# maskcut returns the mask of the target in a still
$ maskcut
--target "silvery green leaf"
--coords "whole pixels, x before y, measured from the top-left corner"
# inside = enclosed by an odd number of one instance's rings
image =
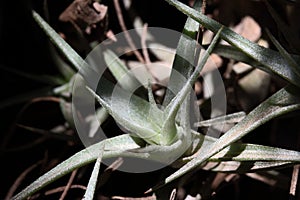
[[[72,49],[70,45],[65,42],[62,37],[55,32],[55,31],[37,12],[33,11],[32,10],[32,14],[34,19],[38,24],[45,32],[49,37],[55,45],[62,53],[66,55],[66,57],[73,65],[77,70],[88,68],[88,64],[77,54],[75,50]]]
[[[267,162],[259,161],[221,161],[219,162],[209,162],[202,168],[205,170],[220,172],[225,172],[229,173],[230,172],[235,173],[239,173],[254,172],[260,170],[270,170],[275,168],[286,167],[296,163],[291,162],[279,161],[271,161]]]
[[[153,143],[160,143],[161,139],[159,134],[154,130],[159,130],[159,127],[157,127],[156,123],[152,123],[156,120],[159,121],[159,117],[152,117],[147,114],[154,112],[149,112],[151,108],[150,104],[140,98],[135,98],[135,95],[132,99],[123,89],[119,88],[120,93],[116,92],[113,101],[114,99],[118,103],[112,102],[111,97],[113,91],[114,91],[118,88],[104,78],[100,79],[100,96],[95,95],[102,106],[106,108],[115,119],[123,126],[128,130],[136,134],[141,132],[148,142]],[[94,76],[97,76],[97,69],[93,68],[76,53],[49,25],[48,23],[41,18],[39,14],[33,11],[33,17],[50,38],[53,42],[63,53],[69,60],[79,72],[84,77],[91,77],[90,80],[97,80]],[[106,51],[104,55],[108,64],[112,67],[113,71],[117,78],[121,78],[126,72],[124,67],[120,64],[119,60],[116,60],[116,56],[110,51]],[[116,66],[111,64],[112,60],[117,62]],[[163,116],[160,112],[155,116]],[[89,85],[88,81],[85,85]],[[112,107],[112,103],[113,103],[114,107]]]
[[[226,147],[235,142],[256,128],[270,120],[276,117],[295,110],[300,109],[300,104],[299,89],[290,85],[280,90],[262,103],[252,111],[241,121],[222,136],[212,144],[206,147],[203,152],[199,153],[195,158],[186,164],[181,168],[177,171],[165,179],[164,184],[172,181],[184,174],[200,165],[216,154],[222,150]]]
[[[236,123],[242,120],[246,115],[246,113],[244,112],[236,112],[238,113],[227,114],[229,115],[214,118],[207,120],[202,121],[195,123],[195,126],[200,127],[206,127],[214,125],[221,123]]]
[[[289,65],[296,75],[300,76],[300,67],[292,57],[280,44],[276,39],[270,32],[271,31],[267,30],[266,31],[270,39],[276,47],[282,56],[289,64]]]
[[[119,59],[115,53],[108,49],[104,51],[103,50],[103,55],[105,62],[109,69],[111,71],[115,78],[118,82],[120,86],[126,90],[130,91],[133,89],[134,89],[141,85],[140,84],[136,78],[131,74],[123,62]]]
[[[204,54],[200,63],[188,79],[181,90],[169,104],[163,112],[155,107],[157,105],[153,105],[136,96],[129,94],[117,85],[113,87],[109,82],[104,79],[100,80],[100,88],[98,91],[98,95],[90,89],[89,90],[98,101],[114,118],[119,124],[132,133],[137,134],[142,138],[151,144],[168,145],[176,141],[178,130],[176,126],[175,120],[179,109],[191,90],[191,86],[196,80],[200,72],[217,42],[219,34],[221,33],[221,28],[220,30]]]
[[[18,200],[26,199],[26,198],[47,185],[63,176],[80,167],[88,164],[94,161],[98,158],[101,148],[105,144],[105,148],[109,147],[109,149],[114,149],[115,151],[108,150],[104,149],[103,158],[107,158],[117,156],[121,153],[117,150],[124,151],[130,149],[135,149],[141,147],[139,143],[140,142],[136,137],[135,139],[128,135],[123,135],[112,138],[114,139],[108,139],[91,146],[77,153],[65,161],[61,163],[49,171],[32,183],[22,191],[11,199]]]
[[[266,7],[274,20],[276,23],[280,32],[281,32],[285,39],[288,43],[290,48],[292,48],[292,50],[299,51],[300,46],[299,39],[295,39],[293,38],[298,38],[297,33],[297,28],[294,27],[293,24],[289,24],[289,22],[287,22],[281,17],[282,15],[277,12],[268,1],[265,1]],[[297,20],[293,20],[296,21],[293,23],[297,23]],[[293,19],[294,18],[290,18],[292,22]]]
[[[104,144],[100,149],[99,155],[97,159],[93,169],[92,174],[88,183],[88,185],[86,191],[84,195],[83,200],[92,200],[94,199],[94,195],[98,178],[99,170],[100,170],[101,162],[104,151]]]
[[[62,76],[66,79],[64,80],[70,80],[73,76],[75,73],[75,72],[72,67],[63,60],[54,47],[53,44],[49,44],[49,50],[54,63]]]
[[[246,144],[234,143],[229,146],[222,151],[216,154],[210,158],[210,161],[214,161],[214,162],[230,160],[235,161],[248,161],[252,162],[263,161],[268,161],[273,162],[271,161],[290,162],[300,162],[300,152],[283,149],[274,147],[262,146],[264,145]]]
[[[232,171],[233,172],[243,172],[243,173],[261,169],[266,169],[299,163],[300,161],[300,152],[291,150],[254,144],[248,144],[237,142],[231,144],[218,153],[209,158],[208,160],[210,164],[203,167],[207,170],[226,172]],[[195,158],[199,155],[204,154],[206,150],[210,148],[218,139],[209,136],[193,132],[196,134],[195,138],[199,138],[202,143],[198,150],[194,155],[180,159],[184,162],[189,162]]]
[[[189,93],[191,90],[192,86],[195,82],[198,77],[200,72],[204,66],[208,59],[210,54],[217,43],[220,34],[222,30],[222,27],[217,33],[213,40],[206,51],[205,51],[203,56],[200,62],[196,67],[195,69],[181,89],[174,98],[173,98],[164,111],[164,114],[166,117],[165,123],[163,125],[163,130],[170,129],[174,128],[170,126],[176,123],[175,122],[176,116],[180,107],[186,98],[187,97],[189,97]],[[187,112],[183,118],[187,117]]]
[[[199,28],[199,23],[192,19],[193,18],[188,18],[186,22],[181,36],[179,40],[178,45],[176,49],[176,53],[173,62],[172,70],[170,78],[163,105],[168,105],[172,99],[173,99],[177,92],[179,92],[185,83],[186,80],[178,79],[177,72],[181,75],[186,79],[189,77],[194,67],[194,61],[196,60],[196,56],[197,44],[196,40]],[[201,0],[197,0],[194,4],[194,9],[200,10],[202,2]]]
[[[114,137],[115,138],[110,138],[100,142],[80,151],[55,167],[40,177],[19,193],[12,198],[14,200],[20,200],[24,199],[28,197],[37,191],[45,187],[49,184],[63,176],[82,166],[86,165],[96,160],[99,156],[104,147],[104,151],[102,155],[102,159],[126,156],[162,162],[168,162],[173,161],[174,151],[177,155],[182,152],[182,148],[183,146],[180,140],[169,146],[164,147],[156,145],[147,147],[147,149],[143,151],[144,143],[141,139],[133,137],[127,134],[123,135]]]
[[[247,55],[251,58],[255,60],[263,65],[260,69],[261,69],[267,72],[271,72],[278,75],[286,80],[290,83],[300,86],[300,77],[291,70],[292,67],[289,64],[279,53],[263,47],[244,38],[236,33],[230,29],[225,26],[220,36],[221,38]],[[165,0],[170,4],[174,6],[180,11],[198,22],[208,29],[215,33],[220,29],[222,25],[216,21],[206,16],[184,4],[176,0]]]
[[[35,192],[77,168],[89,164],[97,159],[101,150],[101,147],[105,146],[103,154],[103,159],[124,156],[140,158],[158,161],[162,161],[162,155],[166,155],[170,156],[174,150],[177,151],[181,147],[180,141],[168,147],[150,146],[143,150],[143,142],[139,139],[126,134],[109,139],[106,140],[93,145],[77,153],[65,161],[55,167],[32,183],[17,195],[13,197],[14,200],[23,199],[29,196]],[[208,160],[214,163],[204,167],[203,169],[221,171],[232,171],[237,169],[241,165],[246,166],[250,164],[254,167],[248,170],[263,169],[272,167],[278,167],[289,164],[292,162],[299,162],[299,152],[291,151],[278,148],[261,146],[262,145],[242,144],[236,143],[238,144],[233,144],[225,149]],[[217,140],[217,139],[206,136],[204,138],[204,146],[208,147]],[[250,158],[257,153],[261,155],[256,157],[258,160]],[[269,156],[265,158],[261,151],[265,151]],[[223,159],[222,155],[228,155]],[[248,172],[246,169],[242,172]]]
[[[118,123],[133,134],[137,134],[151,144],[157,144],[161,141],[160,132],[160,126],[158,123],[158,117],[154,118],[154,115],[159,114],[156,116],[162,116],[163,112],[160,110],[152,108],[152,105],[148,102],[136,96],[132,95],[120,88],[116,89],[119,86],[115,86],[114,89],[118,91],[114,93],[113,99],[111,99],[112,93],[104,93],[102,88],[108,89],[109,85],[108,81],[101,81],[101,88],[97,94],[90,89],[89,90],[96,99],[109,113]]]

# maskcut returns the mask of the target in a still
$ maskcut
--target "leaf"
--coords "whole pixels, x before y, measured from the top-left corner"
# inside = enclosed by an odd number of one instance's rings
[[[109,111],[109,112],[115,119],[120,124],[130,131],[136,134],[142,133],[143,134],[138,136],[141,136],[151,144],[159,144],[162,140],[159,134],[154,130],[160,130],[157,126],[160,122],[160,118],[156,116],[162,116],[162,112],[154,114],[156,117],[146,115],[155,113],[148,111],[152,110],[149,103],[135,96],[131,97],[131,94],[114,85],[102,77],[99,83],[100,87],[99,97],[93,93],[102,106]],[[80,57],[43,19],[33,10],[33,17],[54,43],[76,68],[85,80],[85,84],[88,86],[94,84],[87,81],[98,80],[97,68],[91,66]],[[117,66],[111,66],[116,78],[120,78],[126,72],[125,68],[120,62],[112,52],[106,51],[105,56],[107,62],[117,61]],[[111,98],[113,91],[115,91],[115,95]],[[112,63],[108,63],[109,66]]]
[[[63,60],[54,47],[52,43],[49,42],[49,50],[53,61],[60,73],[66,80],[70,80],[73,76],[75,73],[75,72],[72,67]]]
[[[291,165],[296,164],[292,162],[268,161],[270,162],[256,161],[245,161],[241,162],[237,161],[222,161],[220,162],[209,162],[202,168],[205,170],[220,172],[233,173],[238,173],[255,172],[259,170],[270,170],[276,168],[291,166]]]
[[[97,159],[93,169],[92,174],[88,183],[88,185],[86,191],[84,195],[83,200],[93,200],[95,191],[98,178],[98,176],[100,168],[102,158],[104,150],[104,146],[102,146],[101,150],[100,148],[100,153]]]
[[[141,85],[137,79],[136,78],[127,68],[123,63],[111,50],[107,49],[108,50],[103,51],[103,54],[105,62],[108,67],[114,76],[118,83],[121,87],[128,91],[132,91],[132,90],[137,88]]]
[[[291,67],[287,61],[277,52],[271,50],[258,45],[244,38],[226,27],[225,26],[220,36],[221,38],[238,49],[243,52],[251,58],[262,64],[263,66],[261,69],[267,72],[271,71],[276,74],[283,78],[289,82],[297,86],[300,86],[300,77],[295,74],[291,69]],[[180,11],[198,22],[208,29],[215,33],[220,29],[222,25],[216,21],[206,16],[184,4],[176,0],[164,0],[166,1],[173,6],[174,6]]]
[[[276,23],[278,27],[278,29],[282,34],[287,42],[288,42],[289,46],[292,50],[296,52],[299,51],[300,46],[299,40],[296,39],[296,40],[293,38],[298,38],[297,33],[292,24],[289,24],[282,19],[281,17],[270,4],[268,1],[264,1],[269,12],[273,18]],[[297,23],[296,21],[295,23]]]
[[[166,117],[166,119],[164,123],[162,128],[163,132],[167,132],[168,129],[173,129],[172,125],[176,123],[175,122],[176,115],[179,109],[183,102],[189,94],[191,90],[193,84],[194,84],[198,77],[200,72],[204,66],[208,59],[210,54],[217,43],[220,34],[222,30],[222,27],[217,33],[213,40],[206,51],[204,53],[203,57],[202,57],[200,62],[197,66],[194,71],[183,86],[181,90],[177,94],[168,105],[165,110],[164,113]],[[181,118],[184,118],[189,124],[189,119],[188,117],[189,113],[188,112]],[[189,107],[185,109],[189,110]]]
[[[264,169],[276,168],[288,165],[295,164],[300,162],[300,152],[273,147],[263,146],[265,145],[249,144],[241,143],[237,142],[231,144],[218,153],[214,155],[208,159],[209,163],[203,167],[206,170],[225,172],[235,172],[242,173],[260,170]],[[187,157],[181,159],[182,162],[187,162],[193,159],[197,159],[198,155],[204,154],[218,139],[202,134],[198,134],[198,138],[202,141],[201,145],[198,150],[194,155]]]
[[[152,152],[153,153],[149,153],[150,146],[148,150],[140,151],[135,150],[143,147],[143,145],[139,139],[128,135],[121,135],[95,144],[77,153],[48,172],[39,178],[14,197],[13,198],[14,200],[23,199],[29,196],[52,182],[78,168],[96,160],[98,158],[101,151],[101,147],[105,146],[103,154],[103,159],[115,157],[125,156],[161,161],[163,153],[167,155],[178,147],[178,145],[168,148],[152,148]],[[269,165],[270,167],[281,166],[284,164],[290,164],[290,162],[299,162],[299,152],[284,150],[277,148],[261,146],[262,145],[242,144],[233,144],[211,158],[209,159],[212,161],[222,162],[220,164],[216,163],[213,169],[209,167],[209,170],[225,171],[229,169],[231,170],[235,167],[241,166],[239,161],[252,161],[256,163],[252,169],[260,169]],[[217,140],[211,137],[205,136],[205,142],[204,146],[208,146]],[[250,158],[258,152],[260,152],[256,158],[264,161],[268,160],[271,162],[254,161],[256,160]],[[266,158],[261,151],[263,151],[268,153]],[[231,162],[225,160],[236,160]],[[276,159],[274,162],[269,160]],[[226,155],[224,159],[222,155]],[[204,169],[208,169],[207,165]],[[220,168],[224,166],[227,168]]]
[[[242,52],[235,47],[226,45],[218,45],[214,48],[213,53],[215,53],[226,58],[233,59],[237,61],[243,62],[252,66],[258,68],[271,74],[275,74],[273,72],[267,69],[261,64],[257,61],[247,55],[243,52]],[[298,61],[299,63],[300,59],[299,55],[292,55],[292,57],[297,63]],[[275,52],[273,53],[278,53],[270,49],[268,50]]]
[[[219,31],[202,58],[200,63],[196,68],[183,87],[173,100],[168,105],[164,111],[156,109],[156,105],[149,104],[149,103],[123,90],[117,86],[108,86],[108,82],[104,80],[99,82],[101,87],[98,91],[98,95],[90,89],[89,90],[97,100],[113,117],[117,122],[132,133],[137,134],[144,139],[150,144],[168,145],[175,141],[179,134],[176,125],[175,120],[179,109],[191,89],[191,85],[196,81],[200,72],[207,60],[218,39]],[[182,118],[189,121],[186,115]],[[109,91],[114,91],[113,93]]]
[[[90,81],[97,80],[100,71],[101,74],[101,69],[97,68],[96,65],[90,65],[77,54],[55,31],[55,30],[50,27],[47,22],[42,19],[39,14],[33,11],[33,16],[36,21],[49,37],[52,41],[62,52],[66,57],[74,66],[78,71],[85,79],[87,85],[94,84],[91,82],[87,82]],[[104,58],[112,72],[115,77],[120,83],[123,86],[127,89],[133,89],[137,84],[137,80],[131,76],[127,79],[122,80],[124,75],[129,75],[128,71],[125,67],[113,52],[107,50],[103,53]],[[111,95],[113,88],[112,84],[102,78],[104,86],[100,84],[101,88],[106,88],[105,92]],[[125,107],[122,107],[123,115],[119,115],[120,123],[124,123],[121,125],[126,125],[132,122],[121,119],[125,116],[124,109],[128,109],[127,102],[123,101],[124,104],[121,104]],[[128,128],[136,132],[141,132],[135,130],[141,130],[136,128],[142,128],[142,126],[138,124],[134,125],[126,128]],[[135,119],[142,123],[142,121],[138,119],[141,117],[136,113],[138,115]],[[90,59],[89,61],[93,64],[94,60]],[[99,63],[104,63],[101,59]],[[110,97],[107,96],[106,100],[108,100]],[[126,93],[123,92],[123,98]],[[104,105],[101,105],[107,108],[108,110],[108,107]],[[94,52],[99,54],[99,51]],[[106,115],[102,115],[103,117],[108,116]],[[99,62],[99,59],[95,61]],[[145,105],[145,102],[141,104]],[[150,135],[153,136],[152,132]],[[109,88],[111,90],[106,90]],[[146,109],[148,108],[146,105]],[[96,58],[95,57],[90,58]]]
[[[270,39],[279,51],[283,58],[284,57],[285,59],[289,64],[291,68],[294,72],[296,74],[299,76],[300,76],[300,67],[292,57],[280,44],[276,39],[270,32],[271,31],[267,30],[266,31]]]
[[[289,166],[294,165],[300,162],[300,153],[296,151],[293,151],[277,148],[251,144],[240,144],[232,144],[228,147],[223,150],[219,153],[211,157],[206,165],[204,165],[202,169],[213,171],[222,172],[245,173],[254,172],[262,170],[268,170],[276,168],[288,167]],[[237,151],[235,150],[240,149]],[[221,156],[226,155],[223,157]]]
[[[178,45],[176,49],[176,54],[174,59],[171,73],[168,86],[163,104],[165,106],[169,104],[174,97],[181,89],[185,83],[186,80],[182,80],[182,78],[178,77],[178,73],[186,79],[189,77],[194,67],[196,57],[195,56],[197,45],[196,39],[199,28],[199,23],[192,19],[193,18],[188,18],[186,22],[181,36],[179,40]],[[196,0],[194,6],[195,10],[200,10],[202,2],[201,0]]]
[[[235,47],[234,46],[222,45],[218,44],[213,51],[213,53],[215,53],[223,57],[231,59],[245,63],[257,68],[262,69],[260,68],[264,68],[262,64],[261,64],[257,61],[247,55],[246,54]],[[274,73],[269,70],[268,73]]]
[[[32,12],[34,20],[38,23],[38,24],[45,32],[56,46],[61,52],[65,54],[67,59],[69,60],[78,71],[82,68],[88,68],[88,64],[72,49],[70,45],[65,42],[61,37],[61,36],[56,33],[49,25],[37,12],[33,11]]]
[[[131,149],[140,148],[140,146],[133,138],[128,135],[123,135],[112,138],[114,139],[108,139],[91,146],[77,153],[65,161],[61,163],[51,170],[46,173],[31,184],[18,194],[11,198],[15,200],[20,200],[25,199],[32,194],[37,191],[54,181],[72,171],[82,166],[90,163],[97,159],[101,150],[101,148],[104,144],[111,149],[124,151],[127,149]],[[115,153],[116,157],[122,154],[119,152],[114,152],[110,151],[108,152],[104,148],[103,158],[113,157]]]
[[[180,140],[170,146],[163,147],[155,145],[147,147],[143,149],[145,151],[139,151],[144,147],[144,143],[141,139],[133,137],[127,134],[116,136],[116,137],[107,139],[91,146],[77,153],[55,167],[40,177],[19,193],[12,198],[14,200],[18,200],[25,199],[37,191],[43,188],[54,181],[78,168],[88,164],[96,160],[99,156],[103,145],[105,146],[102,158],[103,159],[126,156],[127,157],[132,157],[156,161],[163,162],[167,164],[174,160],[174,154],[176,156],[181,155],[182,149],[182,144]]]
[[[132,133],[137,134],[151,144],[169,145],[176,139],[177,132],[175,123],[175,119],[181,103],[182,103],[189,91],[188,91],[190,84],[194,82],[207,59],[207,55],[203,58],[205,58],[199,66],[193,77],[186,85],[183,93],[177,97],[177,101],[173,101],[173,104],[168,107],[171,109],[166,109],[165,115],[154,106],[136,97],[131,98],[130,94],[126,93],[119,87],[115,87],[103,78],[99,85],[101,88],[98,92],[99,96],[93,94],[102,106],[106,108],[110,114],[114,117],[117,122]],[[33,15],[36,20],[54,42],[79,71],[85,79],[87,86],[94,84],[88,81],[98,80],[97,73],[96,74],[97,69],[91,67],[50,27],[37,13],[33,11]],[[121,67],[119,73],[115,68],[112,70],[115,71],[116,77],[120,77],[120,71],[121,74],[125,73],[125,68]],[[105,57],[109,57],[115,61],[114,55],[108,51]],[[163,123],[161,128],[161,122]]]
[[[195,126],[200,127],[207,127],[221,123],[235,123],[240,121],[246,116],[245,112],[238,112],[236,113],[231,114],[224,116],[218,117],[211,119],[202,121],[195,123]]]
[[[146,101],[123,90],[117,86],[114,87],[115,95],[114,93],[113,98],[111,98],[112,94],[110,93],[106,94],[101,91],[105,88],[109,88],[104,83],[103,81],[100,85],[102,86],[97,95],[92,89],[88,89],[91,93],[96,99],[109,113],[116,121],[126,129],[132,133],[137,135],[142,138],[150,144],[158,144],[161,142],[161,138],[159,134],[160,126],[158,122],[158,118],[163,115],[163,111],[154,109],[158,112],[154,113],[152,111],[154,110],[151,105]],[[153,116],[157,116],[156,118]]]
[[[86,59],[90,65],[94,68],[95,71],[99,72],[99,77],[101,73],[102,75],[101,70],[98,66],[107,66],[110,71],[116,80],[118,85],[128,92],[130,93],[134,93],[136,88],[137,88],[141,85],[134,75],[133,76],[122,61],[116,56],[114,52],[108,49],[107,49],[103,51],[98,45],[89,55]],[[90,132],[88,136],[93,137],[98,127],[94,127],[99,125],[100,121],[100,125],[107,119],[108,115],[108,114],[105,108],[102,107],[98,109],[96,118],[92,117],[91,116],[91,120],[87,123],[90,123]],[[142,90],[138,90],[138,92],[142,93]]]
[[[140,158],[159,161],[169,161],[174,158],[165,158],[176,151],[181,151],[180,141],[169,147],[150,146],[143,149],[143,143],[142,141],[127,134],[111,138],[93,145],[77,153],[65,161],[55,167],[32,183],[17,195],[13,197],[14,200],[23,199],[29,196],[52,182],[78,168],[96,160],[98,157],[102,147],[105,145],[103,155],[103,159],[124,156]],[[284,150],[277,148],[261,146],[262,145],[242,144],[231,144],[231,145],[208,160],[210,161],[221,162],[220,164],[216,163],[213,168],[208,168],[211,170],[223,171],[236,169],[240,166],[240,161],[247,161],[242,163],[245,163],[252,164],[252,170],[265,168],[269,166],[272,167],[281,166],[284,164],[289,164],[292,162],[299,162],[299,152]],[[207,136],[200,135],[200,137],[204,137],[204,141],[201,150],[203,152],[214,143],[217,139]],[[255,161],[252,157],[257,154],[256,159],[267,161],[269,162]],[[267,158],[263,154],[267,152]],[[188,160],[192,158],[184,158]],[[276,159],[273,163],[272,159]],[[235,160],[230,162],[227,160]],[[205,166],[204,169],[208,169]]]
[[[300,162],[300,152],[287,150],[274,147],[270,147],[261,145],[249,144],[243,144],[236,143],[229,145],[231,146],[224,149],[224,150],[216,154],[210,158],[210,161],[216,162],[223,161],[248,161],[252,162],[263,161],[268,161],[273,162],[271,161],[284,162]]]
[[[174,180],[184,174],[200,165],[214,155],[229,145],[238,140],[261,125],[275,117],[279,116],[291,111],[295,110],[300,109],[299,89],[290,85],[280,90],[258,106],[252,111],[241,121],[227,132],[215,142],[213,144],[206,148],[204,152],[200,153],[191,161],[186,164],[181,168],[177,171],[165,179],[164,184],[168,183]]]

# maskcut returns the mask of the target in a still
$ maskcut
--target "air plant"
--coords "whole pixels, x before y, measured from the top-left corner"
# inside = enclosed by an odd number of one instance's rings
[[[300,109],[300,78],[298,74],[299,67],[294,59],[298,60],[297,56],[289,55],[278,43],[279,53],[251,42],[198,11],[176,0],[165,0],[188,16],[182,35],[179,41],[173,65],[173,70],[179,73],[184,77],[184,81],[176,81],[174,72],[171,74],[168,88],[179,88],[178,93],[173,94],[170,89],[167,89],[165,99],[162,107],[158,107],[153,96],[150,85],[148,87],[148,101],[140,97],[133,95],[129,104],[123,100],[126,95],[126,90],[120,85],[115,85],[102,77],[97,88],[91,88],[87,82],[85,88],[113,118],[130,133],[106,139],[90,146],[82,150],[44,174],[18,194],[12,199],[24,199],[56,180],[74,170],[97,160],[84,199],[92,199],[100,165],[100,160],[119,156],[132,157],[156,161],[169,164],[175,160],[180,166],[178,170],[152,188],[153,191],[207,162],[215,164],[213,168],[204,168],[208,170],[241,173],[257,170],[268,170],[272,168],[294,165],[300,163],[300,152],[273,147],[251,144],[237,143],[237,141],[266,122],[276,117],[295,110]],[[239,122],[219,138],[214,138],[192,129],[193,124],[190,120],[190,97],[191,89],[208,58],[212,52],[241,61],[251,63],[253,67],[258,67],[274,76],[278,76],[287,81],[288,85],[270,97],[245,116],[245,113],[234,114],[219,118],[200,122],[206,126],[216,123],[229,121],[235,118],[243,118]],[[94,70],[33,10],[33,17],[58,48],[80,73],[83,80]],[[215,33],[214,38],[194,68],[190,60],[197,60],[199,55],[198,46],[196,41],[199,24]],[[233,46],[227,47],[218,45],[219,37]],[[118,91],[115,96],[116,100],[112,101],[112,92],[116,87]],[[126,66],[119,61],[120,69],[126,70]],[[110,55],[116,59],[112,52],[103,52],[106,56]],[[202,1],[196,1],[195,8],[199,8]],[[177,55],[184,55],[185,59]],[[240,166],[249,166],[244,168]]]

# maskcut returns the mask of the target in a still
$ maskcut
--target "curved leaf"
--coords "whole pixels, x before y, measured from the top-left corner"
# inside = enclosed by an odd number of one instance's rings
[[[163,184],[169,183],[184,174],[200,165],[232,143],[235,142],[256,128],[268,121],[276,117],[295,110],[300,109],[300,99],[299,95],[300,93],[299,89],[294,87],[290,85],[280,90],[258,106],[252,111],[241,121],[227,132],[221,137],[212,144],[205,148],[203,152],[199,153],[196,157],[170,176],[166,178]],[[158,186],[156,187],[161,187],[161,184]]]
[[[253,59],[260,63],[265,67],[260,68],[267,72],[271,71],[276,74],[287,80],[288,82],[300,87],[300,77],[291,70],[292,67],[289,64],[278,52],[271,51],[270,49],[263,47],[244,38],[230,29],[225,26],[220,36],[221,38],[237,48]],[[173,6],[174,6],[180,11],[198,22],[208,29],[215,33],[223,26],[216,21],[206,16],[184,4],[176,0],[164,0],[166,1]]]
[[[16,200],[20,200],[24,199],[52,182],[78,168],[82,166],[90,163],[96,160],[100,153],[101,148],[105,142],[105,146],[116,150],[123,149],[123,150],[127,149],[131,149],[140,148],[140,145],[131,137],[127,135],[123,135],[121,136],[115,137],[112,139],[108,139],[83,150],[77,153],[48,172],[39,178],[14,197],[12,199]],[[103,151],[103,158],[106,157],[113,155],[108,155]]]
[[[61,177],[80,167],[88,164],[96,160],[101,152],[103,145],[105,145],[104,151],[102,157],[103,159],[122,156],[133,157],[162,162],[165,161],[167,162],[174,158],[169,158],[163,157],[171,155],[175,151],[182,151],[180,142],[168,147],[163,147],[155,145],[144,148],[142,141],[129,135],[121,135],[95,144],[77,153],[65,161],[55,167],[35,181],[18,194],[11,199],[15,200],[24,199]],[[262,169],[267,169],[286,165],[297,162],[300,162],[300,153],[293,151],[259,145],[235,143],[237,144],[232,144],[217,154],[207,160],[213,163],[203,167],[207,170],[229,172],[229,171],[242,172],[247,172]],[[202,152],[213,144],[217,139],[208,136],[200,135],[204,141],[201,150]],[[194,157],[189,157],[182,160],[185,162]],[[268,156],[264,156],[265,152]]]

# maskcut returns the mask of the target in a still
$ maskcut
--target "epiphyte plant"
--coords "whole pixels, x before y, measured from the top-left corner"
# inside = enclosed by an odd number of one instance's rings
[[[240,172],[242,165],[247,165],[251,160],[251,167],[247,170],[262,170],[276,167],[293,165],[300,162],[300,152],[251,144],[234,143],[259,126],[273,118],[300,108],[299,99],[299,77],[294,72],[288,61],[295,58],[285,56],[281,53],[261,47],[243,38],[225,27],[220,26],[216,21],[208,18],[197,11],[175,0],[167,0],[181,11],[189,16],[183,34],[178,45],[177,51],[185,51],[186,56],[196,57],[195,50],[197,46],[195,41],[199,23],[216,33],[215,37],[209,46],[201,61],[193,71],[191,64],[176,56],[172,67],[186,78],[186,82],[181,85],[178,94],[172,95],[167,91],[164,110],[157,107],[149,86],[148,90],[148,102],[138,96],[132,96],[131,111],[140,111],[129,115],[124,108],[128,108],[127,102],[122,102],[122,97],[125,93],[122,88],[118,88],[120,100],[112,104],[111,94],[115,86],[104,78],[100,80],[98,89],[94,88],[86,88],[113,117],[116,121],[126,128],[131,134],[126,134],[107,139],[91,146],[79,152],[57,166],[39,178],[18,194],[12,199],[24,199],[59,178],[73,170],[97,160],[96,165],[102,159],[120,156],[126,156],[165,162],[171,157],[188,149],[192,143],[193,148],[188,154],[178,159],[183,166],[176,172],[160,183],[155,189],[179,177],[207,161],[217,163],[218,167],[211,168],[210,170]],[[227,41],[237,48],[228,50],[235,51],[240,56],[235,59],[246,60],[245,56],[254,66],[282,77],[290,84],[270,97],[251,112],[219,139],[213,138],[191,130],[189,116],[189,95],[193,84],[211,52],[217,52],[223,48],[224,52],[219,54],[230,56],[224,47],[216,45],[219,37]],[[83,79],[91,68],[37,13],[33,12],[34,18],[57,46],[81,74]],[[85,198],[92,198],[96,181],[92,181],[92,175]],[[171,73],[170,82],[170,87],[175,87],[174,78]],[[201,1],[196,1],[195,7],[201,5]],[[150,114],[143,117],[143,111]],[[268,60],[270,56],[277,61]],[[286,67],[278,68],[281,64]],[[95,171],[100,169],[96,166]],[[169,155],[164,157],[161,155]]]

